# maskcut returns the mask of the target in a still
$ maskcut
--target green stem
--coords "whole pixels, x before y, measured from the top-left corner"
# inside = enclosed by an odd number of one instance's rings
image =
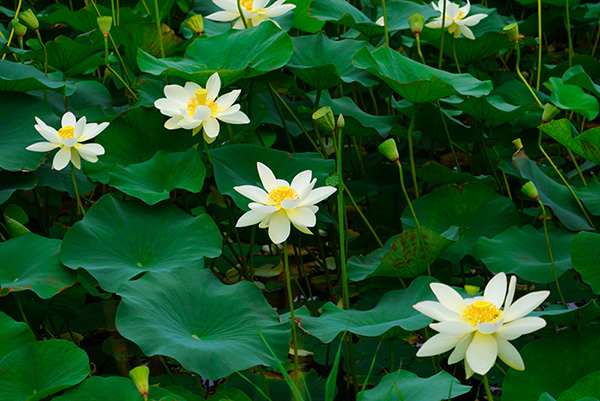
[[[426,65],[426,63],[421,50],[420,41],[420,34],[416,34],[415,37],[416,35],[417,50],[420,58],[423,64]]]
[[[157,30],[159,41],[160,48],[161,58],[165,58],[165,54],[163,42],[162,30],[160,22],[160,13],[158,5],[158,0],[154,0],[156,19]]]
[[[338,194],[337,198],[338,202],[338,221],[340,262],[342,287],[343,289],[343,305],[346,310],[350,309],[349,294],[346,266],[345,226],[344,211],[345,211],[344,200],[344,184],[342,174],[342,130],[338,128],[337,131],[337,145],[336,155],[338,180]]]
[[[453,142],[451,138],[449,130],[443,113],[442,110],[439,100],[436,100],[436,101],[442,122],[448,139],[451,152],[458,172],[461,172],[460,164],[459,163],[454,149]]]
[[[383,16],[384,20],[384,24],[385,42],[387,47],[389,47],[390,46],[389,39],[388,25],[386,9],[385,0],[381,0],[382,6]]]
[[[569,155],[580,177],[582,181],[584,186],[587,186],[587,183],[579,166],[572,152],[569,148],[566,148]]]
[[[44,73],[47,74],[47,69],[48,61],[47,50],[45,45],[40,34],[39,29],[35,29],[35,32],[37,36],[44,53],[44,66],[43,64]]]
[[[290,309],[290,313],[292,328],[292,338],[294,349],[294,381],[297,382],[299,375],[298,350],[298,341],[294,307],[292,290],[291,285],[291,275],[289,266],[287,240],[283,242],[284,258],[284,265],[286,277],[286,284],[288,297],[288,301]]]
[[[442,16],[442,23],[441,32],[440,47],[438,63],[438,69],[442,69],[443,54],[444,40],[444,36],[446,25],[445,27],[446,7],[447,2],[445,1],[443,5]]]
[[[344,185],[343,187],[345,192],[348,196],[351,202],[367,226],[372,235],[373,235],[379,246],[379,247],[383,247],[383,244],[368,220],[359,207],[356,203],[352,195],[347,187],[344,182]]]
[[[20,313],[23,319],[23,320],[32,331],[34,334],[36,338],[38,338],[37,331],[33,329],[33,328],[29,322],[23,308],[20,296],[22,296],[20,294],[16,293],[14,295]]]
[[[518,42],[515,44],[517,52],[516,69],[517,74],[527,87],[530,92],[540,107],[543,108],[543,106],[541,102],[527,81],[523,76],[520,70],[520,55],[521,57],[520,47]]]
[[[600,25],[599,23],[597,34],[594,43],[593,48],[591,53],[591,57],[593,58],[600,38]]]
[[[176,383],[169,368],[164,359],[161,355],[158,355],[160,361],[165,371],[169,377],[173,385],[176,385]]]
[[[241,3],[241,0],[237,0],[237,4],[238,10],[240,14],[240,19],[241,19],[245,29],[249,28],[248,27],[248,24],[244,15],[243,10]]]
[[[373,104],[374,110],[374,114],[376,115],[380,114],[378,112],[378,108],[376,99],[372,87],[369,87],[368,90]]]
[[[71,171],[72,179],[76,195],[76,200],[78,208],[82,215],[85,216],[85,210],[82,205],[79,194],[74,171],[74,166],[75,165],[71,164]]]
[[[488,380],[487,375],[483,375],[483,380],[486,393],[488,401],[493,401],[493,397],[491,391]]]
[[[541,78],[542,60],[542,23],[541,4],[541,0],[537,0],[538,6],[538,67],[536,85],[536,91],[537,89],[539,92]]]
[[[544,205],[538,197],[537,199],[540,206],[542,210],[543,226],[549,254],[552,269],[555,281],[557,288],[561,301],[566,308],[567,306],[565,300],[560,287],[554,261],[547,229],[547,217]]]
[[[569,48],[569,68],[573,67],[572,66],[572,60],[574,52],[573,49],[572,37],[571,32],[570,21],[569,0],[566,0],[565,11],[565,25],[567,33],[567,36]]]
[[[412,131],[414,130],[416,111],[414,108],[412,112],[408,130],[408,138],[409,156],[409,160],[414,189],[416,198],[419,198],[419,193],[418,184],[416,176],[416,172],[414,160],[414,152],[413,148]]]
[[[204,147],[207,155],[207,159],[208,159],[210,165],[212,166],[213,164],[212,158],[210,152],[208,144],[206,141],[202,141],[204,142]]]
[[[454,58],[457,68],[459,74],[461,74],[462,73],[460,67],[457,56],[456,52],[455,43],[456,38],[453,35],[453,41],[452,45],[453,49],[453,54]]]

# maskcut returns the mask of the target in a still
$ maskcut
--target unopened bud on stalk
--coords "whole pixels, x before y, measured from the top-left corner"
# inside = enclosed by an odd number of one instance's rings
[[[519,34],[518,25],[517,23],[511,23],[503,28],[508,38],[511,42],[517,42],[519,38]]]
[[[105,37],[109,34],[112,24],[112,17],[108,16],[102,16],[97,18],[97,23],[99,27],[100,30]]]
[[[22,37],[21,38],[26,34],[27,28],[26,26],[20,23],[18,18],[14,18],[12,21],[12,25],[18,37]]]
[[[422,14],[418,13],[416,13],[411,15],[408,19],[409,24],[412,32],[417,36],[420,34],[423,28],[425,20],[425,18]]]
[[[475,295],[480,291],[480,287],[471,285],[465,285],[464,288],[465,292],[470,295]]]
[[[312,118],[318,125],[330,132],[334,131],[336,126],[333,113],[329,106],[326,106],[319,109],[313,113]]]
[[[524,194],[533,199],[538,200],[539,200],[539,197],[537,189],[534,183],[530,181],[526,182],[521,188],[521,190]]]
[[[515,147],[517,150],[517,151],[523,148],[522,142],[520,138],[518,138],[512,141],[512,142]]]
[[[149,368],[146,366],[139,366],[129,371],[129,375],[133,381],[144,400],[148,400],[149,384]]]
[[[395,139],[391,138],[386,140],[379,145],[379,151],[387,158],[391,161],[397,164],[399,163],[399,155]]]
[[[546,103],[544,107],[544,109],[542,117],[542,123],[546,123],[552,120],[560,113],[560,109],[559,109],[550,103]]]
[[[337,128],[339,129],[343,129],[345,126],[345,121],[343,116],[344,115],[340,113],[337,120]]]
[[[39,23],[36,16],[31,9],[28,9],[20,14],[19,16],[22,21],[30,28],[36,31],[39,27]]]
[[[198,14],[187,19],[184,23],[187,28],[188,28],[197,35],[201,35],[203,32],[204,25],[202,15]]]

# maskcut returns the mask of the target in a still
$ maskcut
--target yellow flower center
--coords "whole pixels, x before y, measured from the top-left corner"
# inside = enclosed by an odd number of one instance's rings
[[[253,0],[241,0],[240,2],[242,7],[243,7],[247,10],[251,12],[253,8]]]
[[[454,20],[461,20],[467,15],[462,11],[460,11],[458,17]]]
[[[498,321],[502,316],[502,311],[493,304],[487,301],[476,301],[465,308],[461,315],[461,320],[475,327],[478,323],[492,323]]]
[[[281,202],[285,200],[292,199],[297,199],[299,196],[294,189],[288,186],[279,186],[279,187],[272,189],[268,194],[267,204],[279,207],[281,207]]]
[[[187,111],[190,117],[193,117],[195,111],[198,106],[206,106],[210,108],[212,114],[217,108],[217,103],[213,101],[208,103],[207,102],[207,90],[202,88],[195,91],[195,95],[189,98],[187,106]]]
[[[57,133],[60,138],[63,139],[70,139],[74,138],[74,127],[72,126],[67,126],[60,129],[59,129]]]

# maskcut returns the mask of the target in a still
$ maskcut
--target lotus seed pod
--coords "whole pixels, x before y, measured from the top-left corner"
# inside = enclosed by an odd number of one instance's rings
[[[36,16],[31,9],[29,9],[20,14],[20,19],[30,28],[36,31],[39,27],[39,23]]]
[[[518,138],[512,141],[512,142],[515,147],[517,150],[517,151],[523,148],[522,142],[520,138]]]
[[[330,107],[326,106],[319,109],[313,113],[312,117],[315,122],[320,126],[328,131],[334,131],[336,126],[333,113]]]
[[[129,374],[141,395],[143,396],[144,400],[148,400],[149,384],[149,368],[146,366],[139,366],[129,371]]]
[[[20,23],[18,18],[16,18],[12,20],[12,25],[18,37],[23,37],[25,34],[27,30],[27,27],[24,25]]]
[[[544,107],[544,109],[542,117],[542,123],[546,123],[552,120],[560,113],[560,109],[559,109],[552,104],[550,103],[546,103]]]
[[[518,25],[517,23],[511,23],[503,28],[503,29],[511,42],[517,42],[519,38],[519,34]]]
[[[97,23],[100,29],[100,30],[104,36],[107,36],[110,31],[112,24],[112,17],[108,16],[104,16],[102,17],[98,17],[97,19]]]
[[[539,195],[536,187],[534,183],[530,181],[526,182],[521,188],[521,191],[530,198],[538,200],[539,199]]]
[[[423,28],[425,22],[425,18],[422,14],[418,13],[416,13],[411,15],[408,19],[409,24],[412,32],[417,36],[420,34]]]
[[[198,14],[191,17],[187,19],[184,23],[189,29],[197,35],[201,35],[203,32],[204,25],[202,15]]]
[[[379,151],[387,158],[391,161],[395,163],[399,163],[399,155],[396,143],[394,139],[390,138],[383,142],[379,146]]]

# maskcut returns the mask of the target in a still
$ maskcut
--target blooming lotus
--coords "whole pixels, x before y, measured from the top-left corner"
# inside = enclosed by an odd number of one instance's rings
[[[269,20],[274,17],[278,17],[295,8],[297,6],[290,4],[283,4],[286,0],[277,0],[270,6],[266,7],[270,0],[240,0],[240,6],[248,27],[256,26],[265,21]],[[238,19],[236,23],[233,25],[233,29],[244,29],[244,23],[240,17],[240,13],[237,0],[212,0],[215,4],[224,10],[206,16],[207,19],[218,21],[231,21]],[[275,21],[271,21],[279,27],[281,26]]]
[[[79,170],[81,167],[81,158],[93,163],[98,160],[97,156],[104,154],[105,150],[100,144],[93,143],[87,144],[82,143],[95,137],[103,131],[110,123],[106,122],[100,124],[94,123],[86,123],[86,117],[81,117],[78,121],[72,112],[67,112],[62,116],[61,127],[58,131],[47,125],[39,118],[35,117],[37,124],[33,126],[47,142],[34,143],[25,149],[37,152],[47,152],[57,148],[60,148],[54,157],[52,167],[57,170],[61,170],[68,165],[69,161]]]
[[[437,18],[425,25],[430,28],[442,28],[442,18],[444,7],[444,1],[446,6],[445,21],[444,26],[448,28],[448,32],[453,34],[456,39],[462,34],[469,39],[475,39],[474,35],[469,26],[473,26],[488,16],[485,14],[477,14],[467,17],[470,10],[470,4],[468,0],[466,5],[460,8],[458,5],[447,0],[439,0],[438,4],[432,3],[432,5],[435,10],[440,12],[440,17]]]
[[[235,226],[240,227],[250,226],[258,223],[260,228],[268,228],[268,232],[272,241],[277,244],[284,242],[290,235],[290,223],[300,231],[307,234],[312,234],[308,228],[316,225],[316,213],[319,208],[315,204],[325,199],[335,192],[337,188],[326,186],[313,189],[317,178],[312,179],[312,172],[308,169],[296,175],[290,185],[286,180],[277,179],[269,168],[258,161],[257,168],[264,189],[250,185],[235,186],[233,190],[254,201],[248,204],[250,210],[240,217]]]
[[[193,130],[193,136],[203,129],[204,139],[210,144],[218,137],[220,130],[219,121],[232,124],[246,124],[250,122],[247,116],[240,109],[240,104],[234,104],[242,90],[234,90],[224,95],[218,97],[221,86],[221,82],[218,73],[214,73],[208,80],[205,89],[193,82],[187,82],[184,87],[177,85],[166,85],[164,91],[166,98],[157,99],[154,104],[162,114],[171,117],[163,124],[166,129],[173,130],[181,128]]]
[[[484,376],[489,371],[498,357],[509,366],[518,370],[524,370],[524,363],[518,351],[509,341],[542,328],[547,324],[541,317],[526,317],[549,296],[549,291],[540,291],[529,293],[513,303],[516,285],[516,277],[512,276],[507,290],[507,282],[505,273],[498,273],[487,285],[482,296],[464,299],[452,287],[439,283],[431,283],[430,287],[440,302],[430,301],[419,302],[413,307],[425,315],[439,321],[429,326],[440,333],[427,340],[417,352],[417,356],[432,356],[454,349],[449,357],[448,364],[454,364],[464,359],[467,378],[471,377],[474,372]]]

